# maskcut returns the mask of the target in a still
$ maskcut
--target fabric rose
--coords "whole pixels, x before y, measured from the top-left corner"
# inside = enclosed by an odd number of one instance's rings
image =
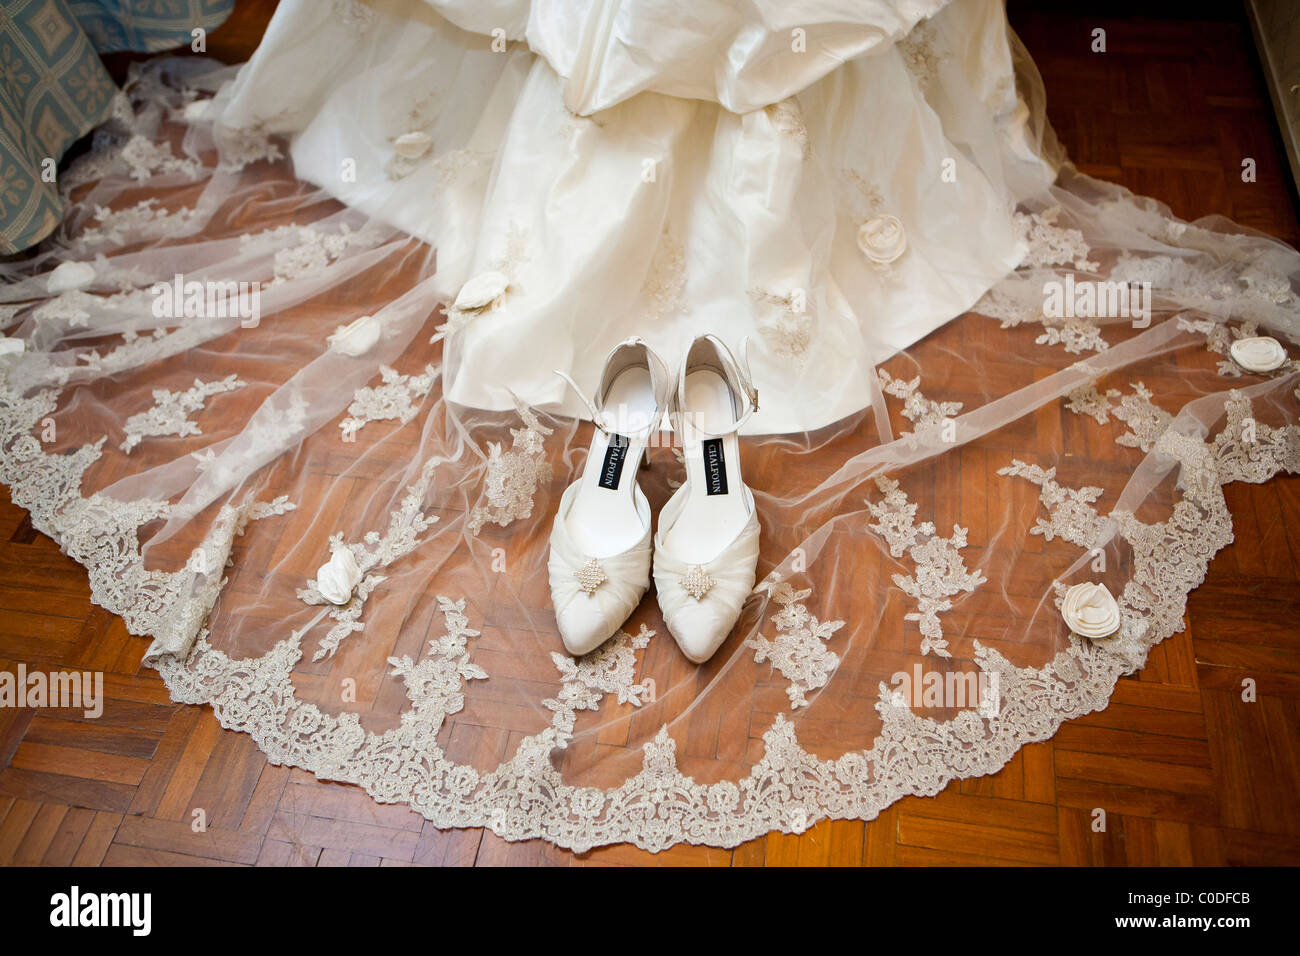
[[[364,315],[345,326],[339,326],[327,340],[332,351],[351,357],[359,357],[368,351],[379,341],[381,329],[380,321],[368,315]]]
[[[461,289],[453,305],[456,311],[472,311],[485,308],[495,302],[507,289],[510,280],[499,271],[487,271],[468,280]]]
[[[888,265],[902,256],[907,247],[906,233],[900,219],[891,215],[878,215],[862,223],[858,233],[858,244],[864,255],[876,265]]]
[[[1103,638],[1112,634],[1119,628],[1120,616],[1118,604],[1103,584],[1082,583],[1073,586],[1067,590],[1061,608],[1061,614],[1073,632],[1091,639]]]
[[[394,150],[399,156],[409,159],[419,159],[432,147],[432,139],[428,134],[418,131],[401,134],[394,141]]]
[[[52,271],[47,279],[47,291],[52,295],[57,295],[64,292],[84,289],[94,282],[96,275],[95,267],[88,263],[76,261],[68,261],[61,264]]]
[[[351,601],[353,590],[360,581],[361,573],[355,557],[350,549],[343,547],[335,550],[329,561],[318,569],[316,579],[317,590],[330,604],[345,605]]]
[[[1278,368],[1286,361],[1287,355],[1280,343],[1272,337],[1258,337],[1242,338],[1232,343],[1230,350],[1231,357],[1240,367],[1250,372],[1260,373],[1272,371]]]

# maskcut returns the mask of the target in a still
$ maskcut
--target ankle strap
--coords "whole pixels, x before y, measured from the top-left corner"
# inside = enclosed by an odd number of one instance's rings
[[[744,410],[728,428],[714,432],[697,425],[692,426],[695,431],[710,437],[719,438],[738,432],[759,408],[757,388],[754,384],[748,359],[748,337],[742,337],[739,348],[739,361],[721,340],[712,333],[707,333],[696,338],[679,368],[678,383],[673,399],[674,427],[681,437],[681,417],[684,410],[685,394],[685,382],[689,357],[695,343],[705,339],[711,342],[729,386],[734,390],[739,390],[747,404]]]
[[[598,390],[594,397],[589,397],[569,374],[559,369],[552,370],[565,381],[584,404],[595,427],[603,434],[609,437],[612,433],[605,423],[604,396],[606,390],[612,383],[611,374],[611,363],[620,350],[630,347],[640,349],[642,358],[650,374],[656,410],[651,420],[644,426],[628,433],[626,438],[647,438],[661,427],[662,415],[667,404],[668,374],[661,360],[640,336],[632,336],[617,344],[606,357]],[[639,363],[634,361],[620,367],[616,367],[615,374],[623,368]]]
[[[603,425],[601,411],[595,404],[581,389],[569,374],[556,368],[553,372],[564,380],[587,408],[590,418],[597,428],[604,434],[609,435],[609,431]]]

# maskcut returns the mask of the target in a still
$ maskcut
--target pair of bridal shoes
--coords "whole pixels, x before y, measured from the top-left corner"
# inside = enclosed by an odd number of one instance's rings
[[[610,351],[595,398],[588,400],[567,375],[560,373],[584,399],[596,428],[583,474],[563,492],[550,539],[549,577],[557,625],[567,650],[576,656],[589,653],[614,634],[641,601],[653,576],[666,626],[687,658],[699,664],[708,660],[729,635],[755,582],[760,530],[753,495],[741,477],[737,434],[758,407],[743,343],[739,362],[716,336],[704,334],[691,343],[674,381],[660,358],[640,338],[629,338]],[[657,530],[652,536],[649,504],[637,482],[635,465],[648,462],[647,446],[667,417],[685,454],[686,479],[661,510]]]

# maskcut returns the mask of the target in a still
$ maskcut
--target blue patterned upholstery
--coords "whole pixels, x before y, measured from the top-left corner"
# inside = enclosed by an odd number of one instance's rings
[[[54,230],[63,215],[63,201],[49,171],[69,146],[107,118],[116,89],[98,56],[124,50],[157,51],[189,42],[193,28],[214,29],[231,11],[234,0],[0,0],[0,253],[11,253],[33,245]]]

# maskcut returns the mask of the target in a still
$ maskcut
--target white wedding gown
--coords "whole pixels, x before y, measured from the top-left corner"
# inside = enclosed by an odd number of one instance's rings
[[[1152,647],[1183,628],[1188,595],[1235,532],[1223,486],[1300,470],[1300,254],[1215,215],[1185,223],[1159,204],[1076,172],[1055,143],[1037,74],[993,0],[813,2],[282,0],[257,54],[237,70],[187,58],[138,65],[92,149],[59,175],[69,212],[57,235],[0,268],[0,477],[34,526],[86,569],[94,601],[121,617],[177,701],[211,706],[222,726],[252,735],[269,760],[363,787],[379,801],[407,804],[440,827],[484,827],[510,842],[538,838],[578,850],[621,841],[658,851],[683,842],[724,846],[833,819],[871,819],[896,800],[1001,769],[1019,748],[1108,703],[1117,681],[1142,667]],[[591,430],[554,368],[593,388],[610,345],[638,333],[674,364],[687,340],[706,330],[749,349],[762,405],[739,449],[761,526],[758,583],[730,636],[705,666],[692,665],[670,640],[653,597],[643,600],[621,632],[582,659],[565,655],[548,597],[548,535],[563,490],[582,470]],[[1148,282],[1150,316],[1047,311],[1045,289]],[[673,449],[655,447],[639,481],[656,514],[683,477]],[[1102,584],[1115,599],[1090,619],[1075,614],[1079,584]],[[219,291],[258,283],[257,315],[231,310]],[[176,278],[206,294],[177,310]]]
[[[438,251],[437,290],[449,302],[467,279],[492,269],[508,276],[510,289],[498,308],[453,326],[447,398],[478,409],[510,409],[512,392],[531,404],[578,416],[582,408],[551,370],[562,369],[593,388],[608,349],[630,334],[642,335],[674,366],[687,342],[708,330],[734,345],[747,335],[765,400],[750,433],[798,432],[818,428],[872,404],[874,366],[965,310],[1021,261],[1027,248],[1012,219],[1019,200],[1049,185],[1056,168],[1038,155],[1016,87],[1002,10],[997,0],[842,3],[483,3],[441,0],[346,7],[346,16],[321,17],[319,1],[282,2],[262,45],[225,94],[217,122],[289,135],[296,172],[346,203],[426,241]],[[868,254],[858,246],[863,223],[893,216],[900,229]],[[413,134],[429,137],[427,152],[409,162],[397,154],[395,140]],[[938,58],[935,46],[961,55]]]

